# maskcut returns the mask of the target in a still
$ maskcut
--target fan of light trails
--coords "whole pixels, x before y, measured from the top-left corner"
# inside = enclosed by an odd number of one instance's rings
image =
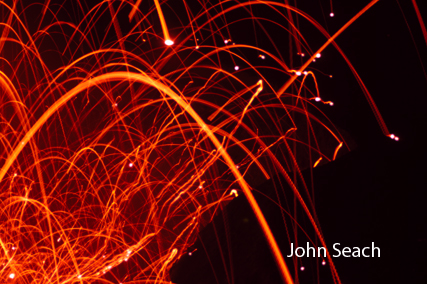
[[[377,1],[374,1],[331,38],[313,19],[287,4],[260,1],[234,2],[165,2],[145,1],[47,1],[30,5],[17,1],[1,2],[0,81],[0,167],[0,282],[13,281],[17,283],[165,283],[168,279],[168,270],[195,240],[199,228],[211,220],[220,204],[242,193],[249,201],[261,225],[286,283],[292,283],[292,278],[261,211],[251,193],[251,187],[277,174],[284,176],[311,222],[318,239],[324,243],[310,198],[304,200],[300,193],[307,191],[299,169],[333,160],[345,142],[318,107],[333,104],[320,96],[315,77],[309,67],[343,30]],[[325,45],[312,49],[296,26],[296,16],[310,23],[325,35]],[[247,42],[234,42],[232,29],[246,26]],[[307,55],[301,63],[290,63],[288,47]],[[396,136],[389,134],[367,90],[363,88],[385,134],[397,140]],[[284,47],[276,44],[284,34],[291,35],[291,39]],[[336,282],[340,282],[331,260],[331,272]],[[293,179],[287,174],[291,171],[296,172]],[[307,81],[316,88],[308,88]]]

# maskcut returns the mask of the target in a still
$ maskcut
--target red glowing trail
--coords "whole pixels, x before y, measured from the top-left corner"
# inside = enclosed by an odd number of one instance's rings
[[[415,0],[411,0],[415,10],[417,17],[418,20],[423,33],[424,39],[426,43],[426,47],[427,45],[427,30],[423,20],[417,4]]]

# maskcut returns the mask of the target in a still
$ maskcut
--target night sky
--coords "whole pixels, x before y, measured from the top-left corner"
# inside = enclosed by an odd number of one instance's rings
[[[400,137],[398,143],[383,135],[371,109],[354,77],[339,54],[331,46],[325,50],[316,68],[327,74],[333,74],[333,79],[319,78],[320,93],[334,101],[335,106],[324,110],[333,123],[350,138],[351,152],[340,157],[335,161],[321,166],[313,170],[316,208],[322,230],[329,249],[338,242],[345,246],[370,246],[372,241],[381,248],[381,258],[333,258],[342,283],[427,283],[427,251],[426,166],[425,133],[426,129],[427,77],[423,68],[427,68],[427,48],[411,1],[396,1],[388,0],[379,2],[335,40],[348,57],[366,85],[378,107],[390,131]],[[215,218],[215,222],[202,230],[199,239],[191,249],[198,249],[190,256],[185,256],[172,268],[172,280],[179,283],[281,283],[280,276],[256,220],[243,196],[234,200]],[[370,1],[333,1],[335,17],[330,19],[328,1],[308,1],[311,3],[298,3],[300,9],[312,16],[332,34]],[[287,253],[289,245],[280,213],[264,194],[276,200],[272,181],[256,187],[262,194],[255,195],[262,208],[283,252]],[[299,283],[317,283],[317,274],[321,275],[319,283],[333,283],[328,267],[307,266],[304,272],[299,273]],[[301,265],[308,265],[303,257]],[[288,260],[287,264],[293,269],[292,262]],[[420,6],[421,15],[426,15]]]

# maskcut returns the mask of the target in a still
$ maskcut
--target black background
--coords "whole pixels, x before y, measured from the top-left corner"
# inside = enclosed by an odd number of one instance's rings
[[[427,78],[423,66],[427,60],[427,49],[411,1],[390,1],[378,2],[335,40],[351,61],[372,95],[390,131],[400,137],[398,143],[384,136],[359,86],[341,56],[331,46],[323,52],[317,68],[328,74],[333,74],[333,80],[319,80],[321,94],[327,94],[336,105],[325,113],[340,129],[344,129],[355,142],[351,152],[330,163],[315,169],[313,178],[317,213],[328,247],[338,242],[346,246],[370,246],[372,241],[381,248],[381,258],[334,258],[336,267],[342,283],[426,283],[427,230],[425,166],[426,160],[425,149]],[[253,214],[242,195],[227,206],[223,213],[216,217],[215,222],[202,230],[198,240],[192,249],[198,249],[190,256],[185,256],[171,269],[172,281],[178,283],[282,283],[270,252]],[[310,1],[310,3],[298,3],[300,9],[316,19],[332,34],[370,1],[333,1],[335,17],[329,18],[329,1]],[[255,195],[262,208],[283,252],[289,249],[280,213],[264,194],[275,198],[272,183],[266,183],[257,188],[262,194]],[[304,271],[299,273],[299,283],[333,283],[327,268],[308,265]],[[306,259],[302,258],[298,265],[304,265]],[[421,15],[426,15],[420,5]]]

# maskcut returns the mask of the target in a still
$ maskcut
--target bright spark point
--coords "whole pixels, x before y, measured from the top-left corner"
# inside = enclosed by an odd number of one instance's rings
[[[326,265],[326,261],[324,259],[322,262],[322,265]]]
[[[166,41],[165,39],[165,44],[168,46],[170,46],[174,44],[174,42],[172,40],[168,39]]]
[[[129,167],[133,167],[133,163],[129,163]]]
[[[318,52],[316,55],[316,58],[320,58],[321,56],[320,52],[319,54]]]
[[[306,71],[304,71],[303,74],[306,75],[309,73]]]
[[[265,55],[261,55],[259,56],[261,59],[265,59]]]
[[[399,141],[399,137],[396,136],[394,139],[395,141]]]
[[[234,68],[236,71],[239,70],[239,66],[235,66]]]
[[[330,14],[330,17],[334,17],[334,13],[332,11]]]
[[[333,102],[329,102],[329,105],[332,106],[335,104]]]
[[[306,270],[305,269],[305,267],[303,266],[299,269],[302,271]]]
[[[192,254],[192,252],[189,252],[188,255],[191,256]]]
[[[392,139],[395,139],[395,135],[393,134],[392,133],[389,137]]]
[[[15,278],[15,274],[13,273],[12,272],[9,276],[10,279],[14,279]]]
[[[195,49],[199,49],[199,46],[196,46]]]
[[[228,44],[229,41],[228,40],[224,40],[224,43],[227,44]]]
[[[299,71],[297,71],[296,74],[298,76],[300,76],[302,73]]]
[[[320,97],[316,97],[315,100],[317,102],[321,101],[321,98]]]

